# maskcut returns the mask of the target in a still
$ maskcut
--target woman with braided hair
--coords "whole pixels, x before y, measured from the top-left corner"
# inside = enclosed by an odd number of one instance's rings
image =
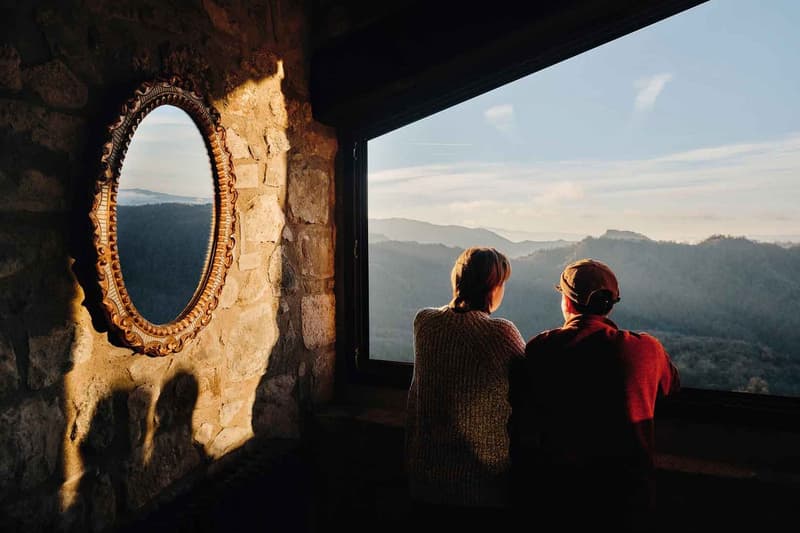
[[[509,400],[509,370],[513,361],[524,356],[525,342],[515,325],[507,320],[490,316],[502,303],[505,283],[511,275],[511,264],[503,254],[492,248],[469,248],[458,257],[451,275],[453,298],[447,306],[419,310],[414,320],[414,340],[415,360],[414,373],[408,395],[406,437],[406,465],[411,496],[421,519],[435,530],[437,526],[462,524],[470,529],[478,528],[481,523],[495,525],[506,516],[509,503],[509,445],[508,424],[511,411]]]

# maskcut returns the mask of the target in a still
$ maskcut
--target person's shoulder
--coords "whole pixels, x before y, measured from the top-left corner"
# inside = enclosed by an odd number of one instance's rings
[[[628,339],[640,345],[648,347],[654,350],[664,351],[664,348],[660,340],[654,335],[650,333],[642,331],[620,330]]]
[[[413,321],[415,325],[420,324],[433,319],[438,316],[440,316],[446,311],[446,307],[441,307],[437,308],[431,307],[427,307],[418,310],[415,316]]]
[[[489,317],[489,319],[495,326],[497,328],[502,331],[512,332],[519,333],[519,331],[515,324],[511,321],[507,319],[500,317]]]
[[[562,331],[562,328],[555,328],[543,331],[533,337],[527,342],[526,351],[529,352],[552,341],[558,337]]]

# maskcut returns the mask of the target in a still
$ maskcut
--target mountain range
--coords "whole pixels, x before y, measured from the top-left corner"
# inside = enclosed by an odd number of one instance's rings
[[[197,197],[183,196],[157,192],[150,190],[138,188],[131,188],[129,189],[119,189],[117,196],[117,201],[119,205],[133,206],[171,203],[195,205],[209,204],[213,202],[213,196],[205,197]]]
[[[553,287],[566,263],[589,256],[608,263],[618,275],[622,299],[611,314],[620,327],[657,334],[680,367],[685,385],[693,387],[800,395],[800,247],[761,243],[739,237],[713,236],[697,244],[656,241],[643,235],[623,230],[610,230],[600,237],[587,237],[577,242],[548,243],[526,255],[512,256],[512,275],[507,284],[504,302],[497,314],[513,321],[526,338],[562,324],[558,294]],[[451,298],[449,270],[464,247],[409,240],[414,236],[407,232],[402,240],[372,240],[369,250],[370,352],[373,358],[406,361],[413,361],[411,324],[418,308],[445,305]],[[446,227],[437,234],[467,238],[468,228]],[[384,224],[379,231],[386,236],[395,235]],[[425,240],[432,241],[434,233],[428,226],[419,226],[428,229]],[[483,243],[475,239],[463,244],[494,244],[487,238]]]
[[[519,257],[527,255],[537,250],[563,246],[571,242],[563,239],[556,240],[532,241],[534,240],[512,241],[493,231],[481,228],[471,228],[455,225],[438,225],[410,219],[400,218],[389,218],[385,219],[369,219],[369,243],[375,243],[385,241],[408,241],[423,244],[442,244],[446,246],[465,248],[472,246],[494,247],[510,257]]]

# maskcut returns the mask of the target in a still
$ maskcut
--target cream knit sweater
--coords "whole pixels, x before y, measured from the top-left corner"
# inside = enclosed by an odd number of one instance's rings
[[[406,465],[411,496],[418,501],[456,505],[503,506],[508,504],[509,449],[508,422],[510,413],[508,373],[511,360],[524,355],[525,341],[512,322],[479,311],[457,312],[447,307],[421,309],[414,319],[415,367],[408,397],[406,435]]]

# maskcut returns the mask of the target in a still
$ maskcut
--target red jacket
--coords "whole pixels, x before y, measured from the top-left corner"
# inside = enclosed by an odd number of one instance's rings
[[[608,318],[595,315],[577,315],[560,328],[541,333],[526,344],[526,360],[512,372],[512,400],[515,411],[512,433],[516,435],[517,456],[522,456],[522,464],[534,464],[563,480],[573,477],[568,483],[577,484],[588,491],[599,490],[611,497],[652,498],[648,493],[652,483],[654,436],[653,418],[657,396],[678,390],[679,374],[660,342],[650,335],[621,330]]]

